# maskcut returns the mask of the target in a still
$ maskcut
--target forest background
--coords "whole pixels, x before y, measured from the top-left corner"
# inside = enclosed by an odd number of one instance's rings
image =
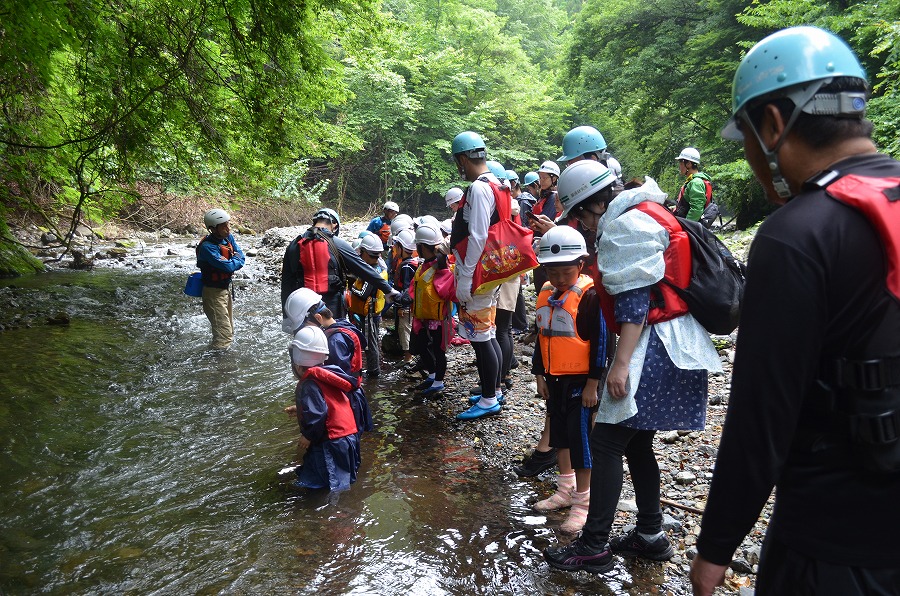
[[[723,141],[717,133],[730,114],[731,80],[743,52],[769,33],[786,26],[812,23],[837,33],[853,47],[866,68],[873,91],[868,111],[880,150],[900,158],[900,0],[846,2],[815,0],[737,1],[733,0],[252,0],[3,0],[0,10],[0,231],[8,241],[7,222],[27,214],[66,240],[82,222],[91,227],[116,218],[150,228],[200,220],[204,206],[238,209],[242,222],[259,229],[307,222],[314,207],[325,203],[345,215],[372,214],[389,198],[411,214],[444,212],[442,194],[459,180],[449,152],[451,139],[461,130],[477,130],[486,140],[490,157],[523,174],[560,155],[562,137],[571,127],[589,123],[601,131],[628,178],[651,175],[671,194],[681,184],[674,158],[685,145],[700,148],[703,169],[713,177],[717,201],[735,213],[740,228],[763,218],[768,208],[737,143]]]

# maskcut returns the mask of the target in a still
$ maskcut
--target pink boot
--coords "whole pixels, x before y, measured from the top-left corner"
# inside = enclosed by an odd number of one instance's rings
[[[548,498],[540,501],[534,504],[534,509],[539,512],[549,512],[567,507],[572,504],[572,496],[575,486],[575,474],[573,473],[564,475],[560,474],[557,479],[557,491]]]
[[[560,531],[569,534],[576,534],[581,531],[586,521],[588,513],[590,497],[590,489],[580,493],[573,490],[571,497],[571,508],[566,519],[560,526]]]

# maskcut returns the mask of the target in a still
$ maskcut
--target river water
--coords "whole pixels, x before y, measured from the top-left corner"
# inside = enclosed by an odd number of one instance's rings
[[[550,571],[539,551],[556,540],[546,518],[530,511],[536,488],[505,470],[481,464],[467,438],[456,435],[450,421],[434,417],[412,397],[394,371],[366,387],[378,428],[362,441],[363,465],[357,482],[346,492],[337,495],[296,493],[277,473],[297,457],[298,427],[281,411],[294,397],[276,287],[253,281],[263,273],[249,264],[235,296],[236,343],[224,354],[208,351],[209,327],[198,301],[180,293],[186,276],[193,268],[189,253],[168,257],[159,249],[118,267],[84,272],[58,272],[0,282],[0,300],[6,321],[18,319],[19,325],[0,332],[0,594],[99,594],[594,594],[667,592],[658,568],[642,578],[620,563],[613,574],[599,577]],[[68,314],[69,325],[43,324],[59,311]]]

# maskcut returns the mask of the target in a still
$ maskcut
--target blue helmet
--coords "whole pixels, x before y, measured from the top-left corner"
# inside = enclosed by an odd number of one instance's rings
[[[784,29],[770,35],[759,42],[743,57],[734,76],[732,88],[732,117],[722,131],[722,137],[738,141],[743,137],[734,124],[735,118],[752,100],[766,96],[790,98],[804,112],[825,115],[863,116],[865,108],[865,94],[857,92],[844,92],[836,94],[815,94],[820,87],[834,77],[853,77],[861,79],[865,86],[866,74],[850,47],[836,35],[816,27],[801,26]]]
[[[453,155],[463,154],[471,158],[486,158],[486,146],[481,136],[475,132],[469,131],[465,131],[460,133],[452,140],[451,151]]]
[[[518,175],[514,170],[508,169],[506,171],[506,177],[508,181],[514,182],[518,184],[519,183],[519,179]]]
[[[534,183],[539,181],[539,176],[535,171],[530,171],[524,176],[523,181],[523,186],[528,186]]]
[[[499,162],[492,160],[488,160],[486,164],[491,173],[493,173],[498,179],[498,180],[502,181],[507,179],[506,169]]]
[[[557,161],[566,162],[583,155],[587,153],[596,153],[601,154],[605,152],[607,144],[603,136],[596,128],[589,126],[579,126],[569,131],[564,137],[562,146],[563,150],[563,155],[558,158]]]

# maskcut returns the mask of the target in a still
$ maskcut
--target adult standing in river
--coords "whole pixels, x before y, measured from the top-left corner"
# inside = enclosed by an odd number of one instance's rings
[[[282,306],[293,291],[301,287],[307,287],[323,296],[323,300],[336,318],[346,318],[347,309],[344,294],[348,271],[383,292],[389,301],[399,295],[377,271],[365,263],[351,245],[339,237],[340,219],[336,212],[328,208],[322,208],[313,215],[313,225],[289,243],[282,263],[281,298]]]
[[[695,594],[708,595],[722,582],[733,555],[776,486],[774,509],[761,552],[756,594],[900,594],[900,547],[896,507],[900,499],[900,281],[900,163],[877,152],[865,114],[867,87],[865,73],[851,49],[837,36],[814,27],[792,27],[767,36],[746,54],[735,73],[732,91],[733,116],[721,136],[743,141],[745,157],[770,200],[780,206],[759,228],[750,251],[729,406],[691,574]]]
[[[496,338],[495,320],[498,294],[496,290],[478,295],[473,285],[473,277],[484,250],[490,226],[498,221],[495,190],[501,184],[486,164],[486,145],[479,134],[469,131],[457,134],[452,143],[453,159],[462,178],[472,182],[462,199],[452,226],[451,245],[456,261],[457,298],[459,305],[459,334],[469,340],[474,348],[482,393],[477,402],[467,410],[457,415],[457,419],[468,420],[499,413],[501,409],[496,393],[500,380],[501,350]],[[500,193],[508,201],[509,193]]]
[[[204,223],[209,233],[196,247],[197,265],[201,272],[203,286],[202,295],[203,309],[212,326],[212,340],[211,347],[215,349],[228,349],[233,341],[233,296],[231,290],[231,283],[234,272],[242,268],[245,262],[245,256],[230,231],[230,215],[222,209],[211,209],[204,214]]]

